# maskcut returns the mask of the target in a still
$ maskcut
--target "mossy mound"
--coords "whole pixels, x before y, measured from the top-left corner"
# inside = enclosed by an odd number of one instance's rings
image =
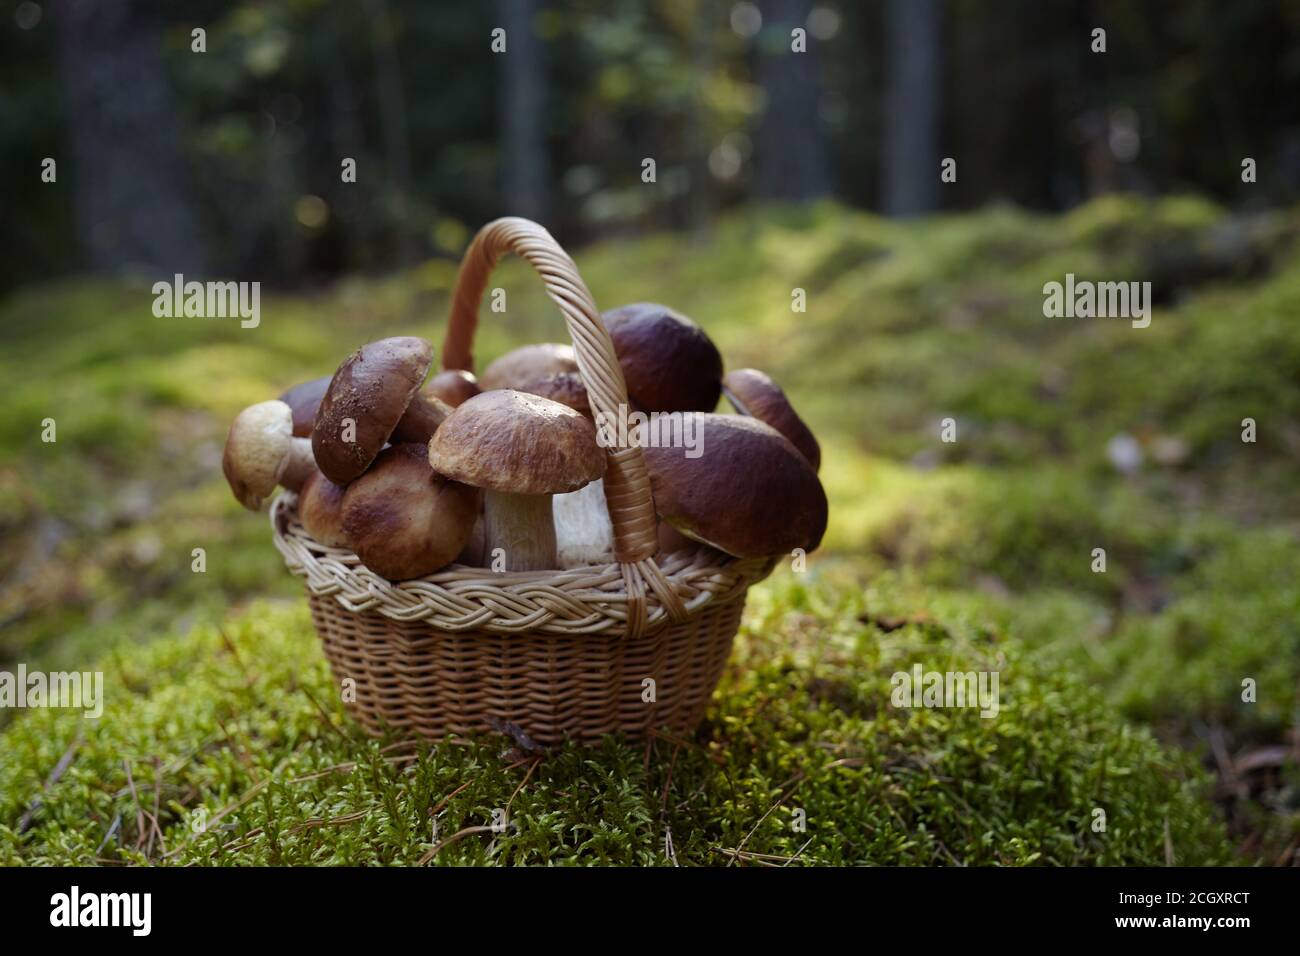
[[[1002,208],[898,223],[832,205],[732,210],[701,244],[668,233],[605,241],[573,252],[598,303],[664,300],[703,324],[733,367],[760,366],[780,381],[820,438],[832,518],[816,568],[846,567],[809,620],[809,633],[851,639],[857,625],[837,607],[872,582],[873,600],[903,618],[924,607],[943,620],[982,620],[1026,646],[1044,687],[1074,673],[1092,689],[1067,681],[1070,721],[1091,712],[1117,735],[1122,717],[1145,726],[1219,775],[1229,763],[1247,768],[1216,793],[1247,860],[1294,861],[1300,779],[1292,748],[1300,680],[1300,531],[1294,502],[1300,414],[1300,249],[1300,209],[1241,216],[1191,196],[1152,200],[1113,195],[1055,217]],[[243,512],[228,495],[219,466],[224,429],[239,407],[328,372],[358,344],[390,334],[441,338],[457,264],[438,258],[397,276],[346,280],[313,294],[266,295],[258,329],[215,320],[154,319],[150,287],[77,280],[19,291],[0,306],[0,664],[59,670],[118,655],[150,701],[179,681],[170,720],[189,728],[188,697],[217,706],[198,674],[229,680],[228,673],[181,666],[146,677],[136,646],[199,627],[195,641],[209,640],[233,604],[300,593],[269,542],[265,518]],[[767,617],[751,619],[751,632],[702,739],[724,748],[729,775],[761,777],[725,715],[754,708],[771,753],[788,730],[811,761],[807,707],[788,725],[763,722],[795,706],[761,689],[791,653],[777,645],[754,656]],[[507,259],[493,277],[507,293],[508,312],[484,314],[476,349],[480,364],[523,342],[562,340],[564,325],[527,266]],[[1152,281],[1156,312],[1146,330],[1117,319],[1045,319],[1042,286],[1065,276]],[[26,806],[73,732],[53,717],[0,710],[16,741],[53,735],[22,778],[0,777],[5,806]],[[942,747],[941,733],[989,735],[1012,716],[966,725],[946,711],[914,715],[896,731],[937,721],[933,736],[906,742],[861,711],[882,766],[906,767],[908,745]],[[880,700],[881,661],[869,647],[831,665],[797,642],[841,700]],[[726,845],[732,823],[771,806],[752,794],[728,815],[691,817],[703,795],[686,804],[680,826]],[[641,749],[626,779],[660,818],[662,740],[647,771]],[[434,762],[472,753],[492,787],[517,786],[518,772],[494,776],[496,741],[440,751]],[[43,836],[40,813],[21,844],[33,849],[77,831],[97,848],[113,814]],[[899,812],[926,850],[933,828],[909,781]],[[368,743],[315,743],[320,725],[308,719],[298,730],[326,763]],[[145,739],[124,753],[181,761],[179,747]],[[1141,463],[1120,472],[1108,458],[1116,438],[1141,451]],[[541,785],[569,758],[557,754],[538,767],[514,806]],[[991,860],[945,829],[942,845],[960,859]],[[104,775],[92,775],[109,795],[124,785],[105,743]],[[182,806],[222,807],[220,791],[183,790]],[[269,660],[303,629],[278,617]],[[763,587],[755,596],[788,613],[789,588]],[[841,766],[816,785],[849,779],[870,799],[875,792]],[[475,816],[454,800],[444,811],[456,825]],[[939,422],[954,418],[958,441],[939,441]],[[884,638],[884,648],[921,637],[904,628]],[[1077,769],[1078,740],[1054,756]],[[302,685],[327,702],[322,673]],[[42,441],[45,418],[57,420],[57,443]],[[695,750],[684,747],[677,764],[689,775]],[[1246,417],[1256,421],[1256,442],[1241,440]],[[232,637],[256,625],[244,618],[225,627]],[[1093,569],[1093,549],[1106,549],[1106,572]],[[997,820],[989,795],[969,802]],[[1256,701],[1242,700],[1244,678],[1256,681]],[[846,736],[850,727],[832,706],[828,718]],[[807,293],[805,313],[792,308],[794,289]],[[227,784],[236,799],[253,777]],[[108,717],[96,735],[115,741]],[[864,842],[845,854],[866,860]]]
[[[755,590],[736,654],[709,717],[693,739],[565,747],[544,755],[521,752],[506,737],[447,742],[430,749],[367,739],[345,718],[303,606],[259,604],[225,622],[110,656],[104,663],[107,705],[98,723],[65,711],[33,711],[0,736],[0,863],[414,864],[431,859],[437,822],[440,864],[513,863],[724,864],[736,857],[748,864],[1140,864],[1225,862],[1230,856],[1224,831],[1204,797],[1207,781],[1189,760],[1118,719],[1095,692],[1060,670],[1045,669],[1020,647],[975,620],[915,614],[882,630],[870,612],[883,597],[787,574]],[[890,704],[890,676],[916,663],[928,670],[998,670],[1001,713],[990,721],[971,709],[903,709]],[[75,741],[71,761],[19,831],[49,775]],[[464,830],[506,821],[505,831]],[[1098,809],[1105,811],[1105,832],[1094,830]]]

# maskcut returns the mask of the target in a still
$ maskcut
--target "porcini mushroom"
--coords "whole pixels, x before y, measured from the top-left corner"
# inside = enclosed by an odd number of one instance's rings
[[[636,303],[606,312],[602,317],[610,335],[625,378],[630,402],[644,412],[698,411],[712,412],[718,403],[724,363],[716,347],[702,329],[688,318],[661,304]]]
[[[503,549],[507,571],[555,569],[557,559],[551,495],[575,491],[605,473],[605,453],[598,445],[593,422],[567,406],[538,396],[509,389],[484,391],[453,410],[429,443],[429,462],[437,473],[484,490],[485,558],[491,561],[497,548]]]
[[[578,368],[574,349],[569,345],[549,343],[527,345],[508,352],[489,364],[478,380],[482,390],[510,388],[517,389],[525,382],[534,381],[559,372],[577,372]]]
[[[485,563],[484,546],[485,534],[483,517],[480,512],[475,522],[469,540],[456,559],[456,563],[474,567],[483,567]]]
[[[291,407],[280,400],[270,400],[247,407],[236,416],[229,429],[222,460],[223,472],[235,496],[245,508],[255,511],[260,510],[264,499],[279,485],[297,491],[315,467],[310,442],[304,438],[295,438],[293,434],[293,417]]]
[[[316,469],[306,479],[299,494],[298,507],[298,517],[304,528],[315,541],[328,547],[342,548],[349,546],[342,524],[342,501],[346,488],[330,481],[323,473]]]
[[[458,406],[481,391],[477,378],[469,371],[457,369],[442,371],[434,376],[425,388],[425,395],[436,397],[453,408]]]
[[[603,487],[603,479],[596,479],[577,491],[553,495],[552,499],[558,567],[564,570],[589,565],[612,563],[615,559],[613,549],[614,536]]]
[[[419,443],[400,443],[383,450],[376,458],[369,470],[349,485],[342,500],[342,525],[346,540],[364,565],[387,580],[398,581],[421,577],[453,562],[469,542],[482,499],[479,490],[436,474],[429,466],[426,445]]]
[[[588,417],[592,416],[588,395],[580,373],[575,372],[558,372],[539,378],[526,381],[516,386],[516,390],[541,396],[568,406]]]
[[[682,535],[742,559],[788,553],[797,547],[811,553],[819,544],[827,526],[827,497],[811,465],[786,437],[756,419],[738,416],[698,413],[699,456],[691,458],[679,447],[643,447],[657,512]]]
[[[792,406],[781,387],[763,372],[750,368],[729,371],[723,380],[723,391],[729,402],[738,413],[758,419],[774,428],[794,444],[816,471],[820,464],[820,447],[814,435]]]
[[[310,437],[318,409],[331,381],[331,375],[295,385],[282,394],[279,400],[289,405],[293,414],[293,435],[300,437]]]
[[[659,520],[657,530],[657,558],[661,559],[673,553],[691,548],[698,547],[698,543],[690,540],[680,533],[665,520]]]
[[[432,362],[432,347],[417,337],[395,337],[367,343],[347,358],[335,373],[319,406],[312,433],[312,445],[319,468],[331,481],[344,486],[362,474],[380,452],[386,442],[426,442],[447,415],[451,407],[435,397],[422,395],[420,390]]]

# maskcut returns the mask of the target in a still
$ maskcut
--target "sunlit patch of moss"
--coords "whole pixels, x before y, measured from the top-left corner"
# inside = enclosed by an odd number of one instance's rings
[[[1175,585],[1171,603],[1157,615],[1128,618],[1105,646],[1093,671],[1105,674],[1113,686],[1112,695],[1130,714],[1150,720],[1188,722],[1190,713],[1195,720],[1224,725],[1242,732],[1277,734],[1291,725],[1300,706],[1296,669],[1300,656],[1300,542],[1290,531],[1267,531],[1243,535],[1226,543]],[[1246,680],[1253,682],[1253,693],[1247,693]]]

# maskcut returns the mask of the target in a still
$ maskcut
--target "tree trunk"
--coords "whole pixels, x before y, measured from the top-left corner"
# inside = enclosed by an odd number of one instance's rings
[[[690,189],[688,216],[692,240],[701,243],[707,241],[713,217],[712,181],[709,163],[711,126],[709,107],[705,98],[706,85],[711,78],[714,67],[713,24],[711,18],[705,14],[710,8],[706,5],[703,11],[697,10],[692,22],[690,41],[692,71],[695,77],[687,118],[687,140],[689,148]]]
[[[498,55],[501,71],[499,115],[501,123],[503,186],[506,212],[543,222],[548,212],[548,183],[549,177],[545,125],[546,77],[541,44],[534,31],[533,21],[537,11],[537,0],[499,0],[499,18],[506,32],[506,52]]]
[[[758,132],[755,153],[755,193],[762,199],[805,201],[824,196],[830,191],[830,178],[825,139],[820,121],[815,40],[808,38],[806,52],[793,52],[791,31],[796,27],[805,29],[813,0],[765,0],[761,6],[764,20],[759,66],[760,81],[766,97],[766,107]]]
[[[416,257],[410,206],[411,184],[411,157],[395,22],[384,0],[365,0],[364,9],[372,24],[372,43],[375,59],[375,88],[380,127],[390,187],[388,191],[390,210],[395,223],[397,244],[397,259],[400,264],[410,264]]]
[[[199,234],[187,191],[172,94],[160,50],[160,30],[133,0],[61,0],[56,11],[60,72],[70,125],[71,163],[60,164],[60,175],[71,173],[78,234],[92,268],[113,273],[202,274],[204,263]]]
[[[889,0],[886,12],[886,49],[887,91],[884,168],[885,175],[883,205],[887,213],[898,216],[916,215],[937,209],[940,180],[939,131],[942,0]]]

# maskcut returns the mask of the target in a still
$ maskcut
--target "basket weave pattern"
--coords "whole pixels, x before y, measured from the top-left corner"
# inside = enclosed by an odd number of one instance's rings
[[[512,722],[541,745],[572,737],[589,743],[612,731],[636,737],[655,727],[686,733],[701,719],[730,651],[749,586],[770,572],[775,559],[740,561],[703,547],[667,555],[662,566],[655,561],[656,522],[644,458],[639,447],[610,448],[604,489],[614,530],[616,563],[568,570],[500,572],[454,564],[421,579],[392,583],[366,569],[350,551],[322,546],[308,535],[297,520],[295,495],[284,493],[273,504],[271,515],[275,543],[291,572],[304,579],[315,626],[337,681],[355,680],[355,701],[347,705],[367,730],[430,738],[495,729]],[[523,219],[502,219],[483,227],[467,252],[459,276],[443,356],[444,368],[469,368],[477,311],[490,271],[505,252],[516,252],[533,266],[566,319],[593,412],[614,415],[627,403],[626,386],[608,334],[573,262],[542,227]],[[646,678],[653,680],[653,701],[648,701]]]

